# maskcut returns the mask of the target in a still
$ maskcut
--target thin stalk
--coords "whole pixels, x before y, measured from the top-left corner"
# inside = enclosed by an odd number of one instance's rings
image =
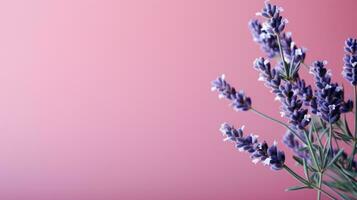
[[[319,175],[318,186],[319,190],[317,192],[317,200],[320,200],[321,198],[321,191],[322,177],[322,173],[320,172],[317,174]]]
[[[284,65],[285,71],[286,73],[289,73],[289,68],[286,62],[285,61],[284,55],[282,47],[280,38],[279,34],[275,34],[277,38],[277,41],[279,49],[281,59]],[[286,74],[288,75],[290,74]]]
[[[333,148],[332,143],[332,138],[334,137],[332,133],[332,125],[330,122],[329,127],[329,136],[330,138],[329,143],[329,147],[332,151]]]
[[[286,124],[283,122],[269,116],[253,108],[249,109],[260,116],[261,116],[272,121],[277,123],[281,125],[289,130],[297,137],[305,144],[307,143],[295,132],[295,131]]]
[[[312,145],[311,141],[306,132],[305,133],[305,137],[307,141],[307,146],[309,150],[312,157],[314,163],[316,167],[319,171],[321,170],[319,165],[318,164],[316,156],[314,151]]]
[[[357,152],[357,146],[356,148],[357,142],[357,86],[354,86],[354,140],[352,148],[352,152],[350,160],[349,167],[351,170],[355,154],[357,153],[356,150]]]

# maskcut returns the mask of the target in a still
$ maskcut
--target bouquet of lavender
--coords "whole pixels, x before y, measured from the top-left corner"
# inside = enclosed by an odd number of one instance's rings
[[[232,141],[238,150],[249,153],[253,163],[262,163],[269,166],[273,170],[279,170],[284,169],[298,181],[299,185],[288,188],[287,191],[307,189],[313,189],[317,191],[317,199],[321,198],[322,194],[332,199],[343,199],[348,200],[357,199],[357,163],[354,158],[357,153],[357,117],[356,106],[353,101],[344,99],[344,88],[337,83],[332,81],[331,73],[326,67],[327,61],[316,61],[310,65],[305,63],[306,50],[297,46],[293,41],[290,33],[284,31],[287,20],[281,16],[282,9],[276,6],[266,2],[264,8],[256,14],[265,21],[251,20],[249,24],[254,41],[260,45],[262,50],[266,53],[267,58],[260,57],[255,60],[253,66],[259,73],[259,81],[263,81],[266,87],[270,89],[276,96],[276,100],[280,101],[281,105],[280,109],[282,117],[286,118],[287,122],[275,119],[259,111],[252,103],[251,99],[242,91],[238,91],[228,83],[223,75],[212,82],[212,90],[219,92],[219,98],[224,98],[231,101],[231,106],[237,111],[251,111],[286,128],[286,133],[283,137],[284,144],[293,151],[293,158],[304,171],[304,176],[300,176],[285,164],[285,155],[283,151],[279,150],[276,143],[269,145],[264,141],[259,143],[257,135],[244,135],[243,128],[237,128],[227,123],[222,124],[220,130],[225,137],[225,141]],[[344,78],[353,86],[355,93],[355,103],[357,99],[357,39],[348,38],[345,43],[345,52],[343,72]],[[305,68],[313,75],[315,86],[308,85],[299,75],[300,68]],[[354,106],[354,132],[351,132],[345,115],[352,112]],[[351,151],[345,151],[339,146],[351,147]],[[273,65],[269,60],[277,57]]]

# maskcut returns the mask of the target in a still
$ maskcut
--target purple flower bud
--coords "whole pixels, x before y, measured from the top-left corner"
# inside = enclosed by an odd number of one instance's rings
[[[249,153],[252,160],[254,164],[261,162],[266,165],[270,165],[272,170],[279,170],[283,167],[285,160],[285,156],[284,152],[277,150],[276,143],[269,148],[268,144],[265,141],[261,143],[258,142],[258,136],[252,134],[247,136],[243,136],[243,127],[239,129],[236,129],[232,126],[224,122],[221,126],[220,131],[225,135],[226,139],[223,140],[227,141],[228,140],[234,142],[236,147],[239,151],[243,151]]]
[[[352,85],[356,86],[357,84],[357,39],[350,38],[346,40],[345,45],[345,50],[346,54],[343,60],[344,60],[344,65],[342,74],[346,80],[350,82]]]
[[[230,86],[225,80],[225,76],[223,75],[212,81],[212,86],[211,90],[214,91],[218,91],[219,95],[219,98],[225,98],[231,100],[233,108],[238,111],[246,111],[250,109],[252,103],[250,97],[245,96],[244,92],[242,91],[236,92],[235,88]]]
[[[357,53],[357,39],[353,38],[348,38],[345,42],[345,46],[344,48],[346,53],[348,53],[354,55]]]
[[[287,131],[283,138],[283,143],[288,147],[293,150],[293,151],[298,157],[309,160],[310,156],[309,155],[308,150],[303,148],[304,147],[300,142],[300,141],[296,139],[294,135],[291,131]],[[302,135],[301,138],[304,138]]]
[[[279,170],[283,168],[285,160],[285,155],[283,151],[279,151],[277,148],[276,144],[275,144],[269,148],[268,149],[268,155],[270,159],[270,161],[271,169],[275,170]]]
[[[257,58],[254,63],[254,68],[260,72],[258,80],[263,81],[265,82],[265,86],[272,89],[272,92],[279,96],[281,96],[281,92],[279,88],[279,87],[281,83],[281,79],[279,74],[276,69],[272,69],[271,71],[271,67],[270,62],[262,57],[258,58]]]
[[[341,113],[349,112],[353,109],[353,104],[351,100],[348,100],[346,103],[344,100],[344,92],[343,88],[336,83],[331,83],[331,76],[325,67],[326,63],[320,61],[316,61],[311,68],[311,72],[314,76],[315,82],[317,88],[315,92],[316,94],[316,101],[314,98],[311,103],[313,110],[316,114],[320,115],[322,119],[330,123],[333,123],[339,120]]]
[[[244,92],[243,91],[239,91],[239,92],[235,94],[235,98],[233,100],[232,105],[235,110],[240,111],[246,111],[250,109],[251,107],[251,101],[250,97],[245,96]]]
[[[279,54],[279,47],[275,36],[273,35],[272,35],[265,30],[263,30],[261,23],[257,20],[252,20],[249,22],[249,26],[253,37],[253,40],[259,44],[260,44],[261,48],[267,55],[270,58],[274,57]]]

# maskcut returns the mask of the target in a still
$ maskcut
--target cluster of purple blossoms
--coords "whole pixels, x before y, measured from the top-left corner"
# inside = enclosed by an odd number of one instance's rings
[[[261,143],[258,142],[258,136],[252,134],[247,136],[243,136],[243,130],[244,126],[238,129],[236,129],[232,126],[224,122],[221,126],[220,131],[227,137],[223,140],[234,142],[236,147],[239,151],[243,151],[248,152],[251,156],[253,163],[261,162],[266,165],[270,165],[272,170],[279,170],[283,168],[285,160],[285,155],[283,151],[279,151],[277,148],[276,141],[270,148],[265,141]]]
[[[288,130],[283,138],[283,142],[287,147],[291,149],[296,156],[310,162],[312,157],[307,147],[308,141],[305,137],[306,129],[309,125],[312,119],[309,112],[318,115],[325,121],[332,124],[338,121],[342,113],[350,112],[353,108],[353,102],[350,100],[344,101],[344,89],[336,83],[332,82],[331,75],[325,67],[326,63],[319,61],[314,62],[309,71],[314,75],[316,89],[313,90],[312,86],[307,84],[299,75],[300,64],[304,64],[306,54],[304,48],[298,48],[293,41],[290,33],[284,32],[287,21],[280,15],[281,9],[274,5],[265,2],[265,6],[259,14],[266,20],[262,23],[255,19],[250,22],[250,26],[254,41],[258,43],[269,58],[280,56],[280,61],[277,61],[274,68],[268,59],[261,57],[255,60],[253,66],[259,73],[258,81],[263,81],[265,86],[269,88],[276,96],[276,100],[281,101],[281,115],[288,119],[289,124],[272,119],[284,125]],[[249,153],[253,163],[261,162],[266,165],[270,165],[272,170],[279,170],[285,167],[285,155],[283,151],[279,151],[275,142],[271,147],[265,142],[258,142],[258,136],[251,134],[245,137],[243,133],[243,128],[236,129],[227,123],[222,123],[220,130],[226,137],[224,140],[234,142],[236,149]],[[219,98],[225,98],[231,101],[232,107],[238,111],[245,111],[252,110],[259,114],[265,115],[252,108],[252,100],[245,95],[243,91],[238,91],[227,82],[224,75],[222,75],[212,82],[212,91],[217,91],[219,94]],[[343,74],[346,79],[353,85],[357,85],[357,39],[347,39],[345,47],[346,55],[344,59],[345,64]],[[338,161],[341,167],[357,171],[357,162],[349,158],[344,151],[340,156]],[[337,155],[331,144],[329,156],[331,160]]]
[[[275,68],[271,69],[271,65],[269,61],[261,57],[255,60],[254,64],[254,68],[260,72],[258,80],[265,82],[265,86],[271,89],[272,93],[276,94],[276,99],[280,100],[282,104],[281,109],[282,116],[288,117],[290,123],[296,128],[300,129],[304,129],[308,125],[310,121],[310,117],[308,114],[308,109],[302,107],[304,101],[306,105],[311,101],[312,97],[312,91],[311,86],[306,86],[305,81],[303,80],[297,79],[296,84],[293,84],[288,81],[283,83],[283,82],[278,69]],[[301,96],[303,100],[300,99],[300,95]]]
[[[239,91],[237,92],[235,88],[231,86],[230,85],[230,84],[226,82],[225,77],[225,75],[221,75],[221,76],[216,79],[217,80],[212,81],[212,86],[211,90],[214,91],[218,91],[219,95],[219,98],[224,98],[228,99],[232,101],[232,106],[235,110],[240,111],[246,111],[250,109],[251,107],[251,99],[245,95],[243,91]]]
[[[344,60],[344,62],[343,73],[342,73],[346,80],[348,80],[352,85],[356,86],[357,84],[357,39],[349,38],[348,38],[345,43],[345,48],[344,48],[346,53],[343,60]]]
[[[340,118],[341,113],[351,112],[353,108],[353,101],[349,100],[345,102],[344,99],[344,92],[343,88],[336,83],[331,83],[331,75],[329,71],[325,68],[326,62],[317,61],[314,62],[310,72],[313,74],[315,80],[315,84],[317,88],[315,91],[316,96],[312,100],[311,107],[312,105],[312,113],[317,114],[322,117],[321,118],[330,123],[336,123]]]
[[[311,120],[311,116],[308,113],[308,109],[304,108],[303,107],[303,103],[302,101],[297,94],[297,90],[293,90],[293,84],[289,83],[291,82],[286,82],[285,84],[280,86],[280,89],[284,97],[280,100],[282,104],[281,109],[281,114],[289,119],[289,121],[293,127],[302,130],[309,124]]]
[[[254,41],[260,44],[262,50],[266,53],[269,58],[272,58],[280,54],[280,50],[279,46],[280,44],[284,55],[284,59],[289,63],[282,63],[282,65],[289,64],[293,68],[298,68],[299,64],[303,62],[306,56],[305,49],[303,48],[298,48],[293,41],[290,32],[284,32],[285,27],[288,21],[279,14],[283,10],[275,5],[270,4],[266,2],[264,7],[261,12],[258,12],[257,15],[261,16],[266,20],[262,23],[256,19],[250,21],[249,25]]]

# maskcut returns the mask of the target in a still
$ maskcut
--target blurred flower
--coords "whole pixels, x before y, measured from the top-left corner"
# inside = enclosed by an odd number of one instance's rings
[[[284,136],[283,139],[283,143],[288,147],[299,157],[305,159],[309,160],[309,154],[307,149],[304,149],[304,145],[301,144],[295,137],[293,133],[289,130],[288,130]],[[302,136],[301,134],[301,138],[305,138]]]
[[[342,73],[345,79],[349,81],[352,85],[356,86],[357,84],[357,39],[349,38],[348,38],[345,43],[345,48],[344,48],[346,53],[343,60],[344,60],[344,64],[343,71]]]

